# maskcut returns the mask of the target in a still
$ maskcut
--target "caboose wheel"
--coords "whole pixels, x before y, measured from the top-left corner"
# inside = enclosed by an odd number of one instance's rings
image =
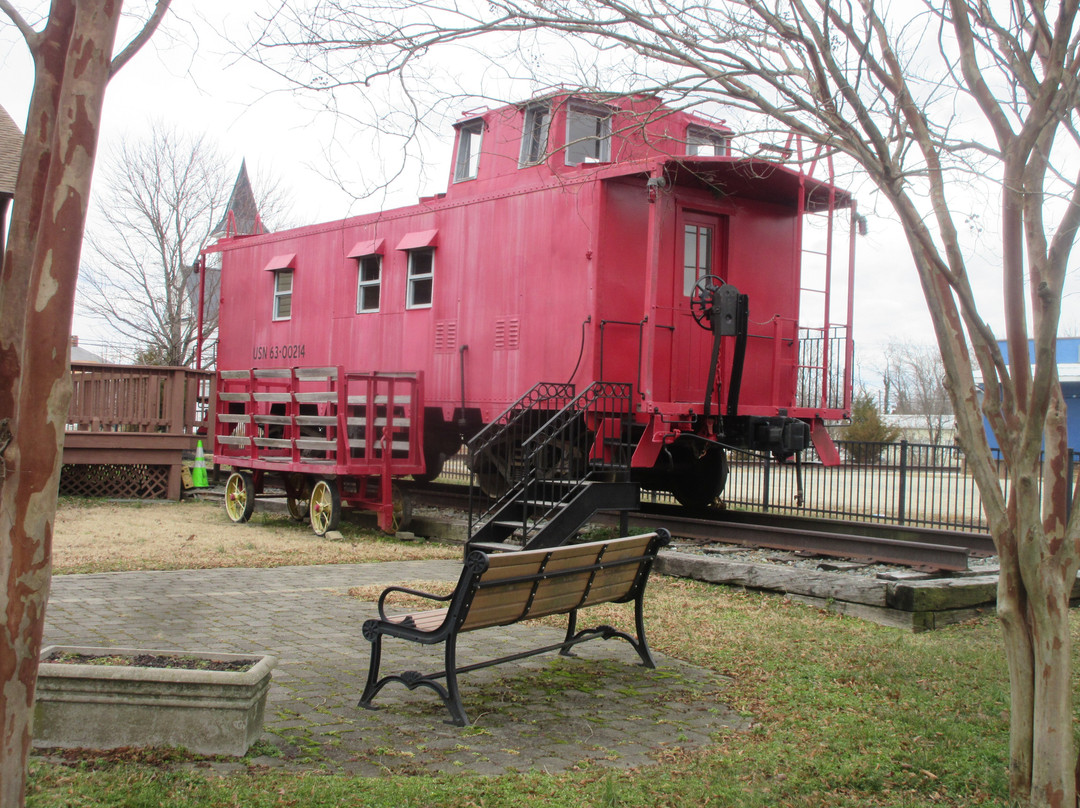
[[[680,503],[688,507],[705,507],[712,504],[722,492],[726,484],[727,468],[725,452],[720,446],[710,445],[703,454],[699,454],[700,448],[691,443],[673,445],[674,466],[671,472],[670,490]]]
[[[707,330],[713,330],[712,313],[716,292],[724,285],[724,281],[716,275],[705,275],[696,282],[692,290],[690,307],[694,318],[698,325]]]
[[[310,521],[315,534],[321,536],[338,527],[341,515],[341,503],[340,494],[336,482],[331,479],[320,479],[312,486],[310,501]]]
[[[248,471],[236,471],[229,476],[225,488],[225,509],[230,519],[237,523],[243,523],[249,520],[254,508],[255,497],[253,475]]]
[[[424,454],[426,470],[422,473],[414,473],[412,476],[415,481],[421,483],[429,483],[433,481],[441,475],[444,465],[446,455],[438,451],[430,451],[425,450]]]

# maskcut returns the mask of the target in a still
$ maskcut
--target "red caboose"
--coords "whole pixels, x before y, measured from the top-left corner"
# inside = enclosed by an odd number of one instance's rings
[[[226,238],[209,250],[221,253],[220,390],[215,460],[253,473],[233,486],[245,496],[266,472],[280,472],[297,501],[312,495],[313,480],[322,483],[311,512],[317,530],[326,529],[315,511],[340,508],[340,498],[389,513],[389,478],[402,474],[433,477],[462,443],[484,430],[483,449],[472,461],[486,490],[502,496],[525,476],[521,448],[562,408],[577,413],[573,440],[562,435],[556,461],[546,449],[548,476],[613,464],[651,486],[669,489],[687,505],[711,502],[723,489],[726,449],[798,455],[813,439],[826,462],[835,455],[822,422],[846,416],[850,406],[852,258],[834,273],[832,227],[842,209],[855,216],[852,198],[825,178],[765,160],[730,155],[730,131],[720,122],[665,107],[654,97],[558,94],[467,115],[455,125],[454,163],[448,190],[407,207],[272,234]],[[815,257],[813,291],[803,277],[803,222],[811,212],[825,216],[824,246]],[[580,398],[595,382],[618,386],[619,404],[609,400],[612,388]],[[841,275],[846,307],[832,300],[833,274]]]

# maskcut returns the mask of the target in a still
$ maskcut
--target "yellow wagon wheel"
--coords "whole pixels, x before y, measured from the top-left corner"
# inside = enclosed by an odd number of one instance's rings
[[[310,499],[303,499],[287,496],[287,509],[290,516],[294,521],[303,522],[309,518]]]
[[[310,521],[315,534],[321,536],[338,527],[341,515],[341,503],[340,494],[335,480],[329,479],[319,479],[312,488],[310,499]]]
[[[406,529],[412,520],[412,501],[398,485],[392,485],[392,503],[393,507],[392,526],[391,534],[395,534],[398,532]]]
[[[225,508],[228,516],[233,522],[242,523],[249,520],[253,512],[255,499],[254,483],[252,473],[245,471],[235,471],[228,478],[225,488]]]
[[[285,478],[286,499],[287,511],[292,519],[299,522],[308,521],[310,508],[310,493],[309,482],[305,475],[298,473],[292,473]]]

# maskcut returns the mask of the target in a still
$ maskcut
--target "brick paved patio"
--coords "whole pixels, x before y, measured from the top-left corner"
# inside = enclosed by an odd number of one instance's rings
[[[362,622],[375,614],[375,605],[345,596],[349,587],[414,580],[455,580],[460,566],[450,560],[351,565],[141,572],[55,576],[45,632],[45,643],[275,654],[280,658],[267,705],[262,764],[367,774],[470,770],[491,775],[508,770],[564,770],[585,761],[620,767],[648,765],[671,748],[699,748],[724,729],[746,729],[747,722],[723,706],[724,677],[659,654],[655,672],[641,667],[631,646],[619,640],[579,645],[576,659],[545,655],[467,674],[461,678],[463,701],[473,724],[463,729],[446,724],[444,706],[432,692],[390,685],[376,699],[381,709],[369,712],[356,706],[366,676],[369,644],[361,635]],[[461,635],[458,658],[464,664],[560,641],[561,630],[527,623]],[[384,670],[439,669],[442,651],[389,640],[384,649]],[[580,627],[591,624],[583,612]]]

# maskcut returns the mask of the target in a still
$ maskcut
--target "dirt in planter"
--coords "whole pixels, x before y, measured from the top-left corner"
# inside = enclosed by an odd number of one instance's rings
[[[53,652],[44,662],[64,664],[84,664],[160,668],[242,672],[250,669],[257,663],[253,660],[232,660],[220,661],[193,656],[141,654],[133,655],[91,655],[68,652]]]

